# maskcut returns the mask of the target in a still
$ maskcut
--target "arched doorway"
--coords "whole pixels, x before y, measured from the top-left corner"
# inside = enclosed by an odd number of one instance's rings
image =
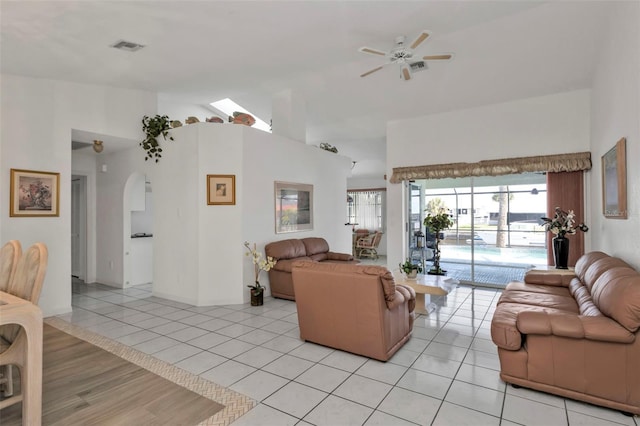
[[[123,196],[123,288],[153,282],[153,209],[151,183],[147,176],[139,172],[135,172],[130,175],[125,184]]]

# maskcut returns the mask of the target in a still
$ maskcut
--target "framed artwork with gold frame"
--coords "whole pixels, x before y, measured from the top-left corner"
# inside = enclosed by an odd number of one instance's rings
[[[606,218],[627,219],[627,198],[626,165],[626,138],[621,138],[602,158],[603,213]]]
[[[235,175],[219,175],[209,174],[207,177],[207,205],[235,205]]]
[[[17,169],[10,169],[10,217],[59,217],[60,173]]]

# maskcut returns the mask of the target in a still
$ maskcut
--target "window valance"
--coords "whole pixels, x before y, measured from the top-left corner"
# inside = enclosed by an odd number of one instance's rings
[[[405,180],[451,178],[458,178],[472,176],[495,176],[528,172],[569,172],[591,169],[591,152],[586,152],[562,154],[490,160],[485,160],[475,163],[454,163],[394,168],[390,183],[399,183]]]

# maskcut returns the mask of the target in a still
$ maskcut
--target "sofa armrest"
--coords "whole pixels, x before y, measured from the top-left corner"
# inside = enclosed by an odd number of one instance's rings
[[[533,270],[527,272],[524,278],[524,282],[530,284],[536,284],[554,286],[568,287],[570,281],[576,276],[571,274],[562,274],[545,271],[539,271]]]
[[[408,309],[410,313],[414,311],[415,307],[415,291],[413,288],[400,284],[396,284],[396,293],[402,295],[403,300],[396,303],[396,300],[400,300],[401,298],[396,296],[392,303],[392,307],[388,302],[389,309],[392,309],[396,306],[400,304],[405,300],[409,301],[408,302]]]
[[[329,251],[329,252],[325,253],[327,254],[327,259],[329,260],[346,261],[350,261],[354,260],[354,259],[353,255],[344,253],[337,253]]]
[[[620,343],[630,343],[634,341],[635,335],[627,330],[615,321],[605,316],[585,316],[570,314],[551,314],[544,312],[521,312],[518,316],[516,325],[519,331],[524,334],[547,335],[552,335],[571,338]]]

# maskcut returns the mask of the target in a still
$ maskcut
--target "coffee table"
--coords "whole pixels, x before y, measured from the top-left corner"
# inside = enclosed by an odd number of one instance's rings
[[[416,293],[416,301],[415,312],[418,313],[428,315],[436,309],[436,303],[427,303],[425,295],[432,295],[447,296],[459,283],[459,281],[449,277],[438,275],[418,274],[415,279],[410,279],[399,273],[394,274],[394,279],[396,283],[406,285],[414,289]]]

